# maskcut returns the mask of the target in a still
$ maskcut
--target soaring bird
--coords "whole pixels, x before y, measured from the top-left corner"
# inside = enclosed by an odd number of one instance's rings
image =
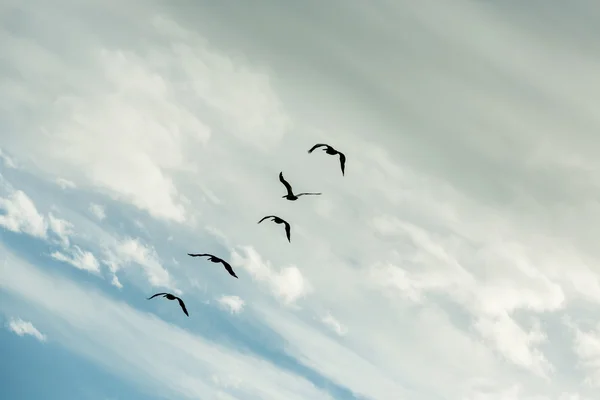
[[[335,149],[331,146],[327,144],[315,144],[312,148],[308,150],[308,153],[311,153],[316,149],[320,147],[324,147],[323,149],[327,154],[332,155],[339,155],[339,158],[341,167],[342,175],[344,175],[345,165],[346,159],[345,155],[341,152]]]
[[[169,293],[157,293],[147,299],[149,300],[153,298],[161,295],[169,300],[178,300],[179,304],[181,307],[184,313],[189,317],[189,315],[185,305],[181,298],[180,298]]]
[[[271,220],[277,224],[285,224],[285,229],[287,238],[289,242],[291,242],[290,237],[290,230],[291,228],[289,223],[281,218],[274,215],[269,215],[271,216],[266,216],[261,219],[258,223],[259,224],[266,219],[271,218],[273,219]]]
[[[288,200],[293,201],[297,200],[300,196],[307,195],[320,195],[323,193],[304,193],[294,194],[291,186],[284,178],[282,172],[280,172],[279,177],[280,182],[284,185],[287,191],[286,195],[282,196],[282,198],[286,198]]]
[[[238,277],[233,270],[230,264],[220,258],[210,254],[192,254],[188,253],[189,256],[194,257],[198,257],[207,256],[209,261],[213,262],[214,263],[222,263],[225,268],[229,273],[231,275],[236,278],[238,278]]]

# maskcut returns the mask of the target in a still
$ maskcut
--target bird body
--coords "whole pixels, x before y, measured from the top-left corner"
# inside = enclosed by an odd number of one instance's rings
[[[286,195],[282,196],[282,198],[286,198],[287,200],[294,201],[298,199],[300,197],[304,195],[320,195],[323,193],[310,193],[306,192],[304,193],[294,194],[291,185],[287,182],[283,176],[282,172],[280,172],[279,177],[280,182],[285,186],[287,193]]]
[[[288,242],[291,242],[290,236],[291,234],[291,228],[289,223],[281,218],[274,215],[270,215],[262,218],[258,223],[259,224],[266,219],[271,218],[272,221],[277,224],[285,224],[286,238],[287,236]]]
[[[157,293],[147,299],[149,300],[153,298],[161,295],[165,298],[169,300],[177,300],[184,313],[189,317],[189,314],[184,303],[181,298],[178,297],[169,293]]]
[[[315,144],[312,148],[308,150],[309,154],[313,152],[316,148],[322,147],[326,154],[331,155],[339,155],[340,164],[342,173],[343,176],[345,173],[345,166],[346,158],[344,154],[331,146],[327,144]]]
[[[201,257],[205,256],[208,257],[208,261],[210,261],[214,263],[222,263],[225,268],[228,272],[231,275],[236,278],[238,278],[231,266],[231,265],[222,259],[213,255],[205,253],[206,254],[192,254],[188,253],[189,256],[194,257]]]

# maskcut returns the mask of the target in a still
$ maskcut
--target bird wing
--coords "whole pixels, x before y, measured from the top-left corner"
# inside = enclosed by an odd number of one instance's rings
[[[307,195],[320,195],[323,193],[300,193],[296,195],[296,196],[300,197],[298,196]]]
[[[290,236],[291,232],[291,228],[290,224],[286,221],[284,221],[286,234],[288,241],[291,242]]]
[[[188,316],[189,316],[189,314],[183,301],[181,298],[177,297],[177,299],[184,313]]]
[[[344,154],[340,152],[339,151],[339,156],[341,168],[342,174],[344,175],[345,166],[346,158]]]
[[[190,256],[193,257],[208,256],[213,256],[210,254],[194,254],[186,253]]]
[[[329,145],[325,144],[315,144],[312,148],[308,150],[308,153],[311,153],[317,148],[325,146],[326,147],[330,147]]]
[[[224,266],[227,271],[228,271],[230,275],[234,276],[235,278],[239,278],[238,277],[233,270],[230,264],[227,262],[223,260],[221,260],[221,262]]]
[[[157,293],[147,299],[149,300],[160,295],[165,295],[169,293]]]
[[[288,193],[288,194],[293,195],[292,187],[291,186],[284,178],[282,172],[280,172],[279,177],[280,182],[285,186]]]
[[[270,215],[268,216],[263,217],[258,223],[259,223],[259,224],[263,221],[268,218],[272,218],[276,216]]]

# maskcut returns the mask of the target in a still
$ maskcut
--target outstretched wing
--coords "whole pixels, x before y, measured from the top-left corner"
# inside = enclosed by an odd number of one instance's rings
[[[155,294],[152,296],[148,298],[147,299],[149,300],[153,298],[161,295],[165,295],[169,293],[158,293],[156,294]]]
[[[308,150],[308,153],[312,153],[316,148],[323,147],[330,147],[329,145],[325,144],[315,144],[312,148]]]
[[[290,236],[291,234],[291,228],[290,224],[286,221],[284,221],[286,234],[288,241],[291,242]]]
[[[213,256],[210,254],[193,254],[187,253],[189,256],[194,257],[209,256]]]
[[[189,317],[189,314],[183,301],[178,296],[177,299],[179,303],[179,304],[185,314]]]
[[[339,156],[341,168],[342,173],[344,176],[344,174],[346,159],[345,155],[343,153],[339,152]]]
[[[295,196],[299,197],[303,195],[320,195],[323,193],[300,193]]]
[[[280,182],[284,185],[289,195],[293,195],[292,187],[291,186],[284,178],[282,172],[280,172],[279,177]]]
[[[223,260],[220,260],[222,264],[223,264],[225,268],[229,273],[231,275],[236,278],[238,278],[238,277],[233,270],[230,264],[227,262]]]
[[[258,220],[258,224],[259,224],[263,221],[268,218],[272,218],[276,216],[270,215],[268,216],[263,217],[259,222]]]

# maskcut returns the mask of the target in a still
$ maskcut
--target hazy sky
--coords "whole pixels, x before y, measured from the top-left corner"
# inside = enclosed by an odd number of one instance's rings
[[[402,0],[342,1],[194,1],[4,0],[0,5],[0,341],[0,397],[9,399],[86,400],[128,399],[309,400],[334,399],[429,400],[592,400],[600,388],[600,113],[600,7],[597,1]],[[324,195],[287,202],[277,176],[281,170],[297,191],[321,191]],[[322,152],[306,153],[314,143],[330,143],[347,155],[346,177],[341,175],[337,159]],[[185,255],[189,252],[209,252],[229,260],[240,278],[234,279],[219,265]],[[145,298],[162,290],[181,294],[191,315],[187,318],[173,301]],[[292,223],[292,243],[286,241],[282,226],[257,220],[273,213]]]

